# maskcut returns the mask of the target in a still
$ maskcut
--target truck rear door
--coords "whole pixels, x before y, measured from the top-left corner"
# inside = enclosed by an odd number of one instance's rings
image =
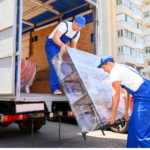
[[[14,95],[15,93],[15,67],[16,49],[16,42],[17,24],[17,0],[0,0],[0,95]]]

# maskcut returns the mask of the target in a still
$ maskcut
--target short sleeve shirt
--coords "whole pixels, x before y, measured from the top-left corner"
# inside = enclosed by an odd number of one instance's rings
[[[117,63],[111,71],[110,74],[110,78],[111,82],[120,81],[121,83],[121,85],[123,85],[131,90],[135,92],[135,91],[139,90],[138,89],[144,81],[143,80],[139,75],[132,71],[128,68],[124,66],[122,66],[118,64]],[[131,69],[136,71],[135,69],[130,67]]]
[[[57,30],[61,32],[63,34],[67,31],[67,27],[65,23],[66,22],[61,22],[54,30],[49,36],[49,37],[47,38],[52,39],[57,31]],[[72,22],[70,22],[66,21],[68,25],[68,32],[66,33],[66,37],[67,36],[71,38],[72,38],[76,35],[76,31],[73,31],[72,28]],[[74,42],[78,42],[78,40],[80,36],[80,30],[78,34],[73,40]]]

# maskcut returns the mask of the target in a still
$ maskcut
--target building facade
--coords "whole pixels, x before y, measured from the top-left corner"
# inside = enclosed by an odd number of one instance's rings
[[[150,79],[150,0],[98,0],[98,4],[99,8],[98,10],[99,26],[99,32],[98,30],[99,38],[99,54],[101,57],[106,55],[110,55],[113,56],[116,62],[119,63],[131,66],[135,68],[144,76],[149,79]]]

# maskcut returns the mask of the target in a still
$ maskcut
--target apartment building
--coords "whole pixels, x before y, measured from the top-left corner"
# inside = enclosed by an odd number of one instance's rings
[[[100,56],[109,55],[113,56],[116,62],[134,67],[135,68],[144,76],[149,79],[150,79],[150,0],[98,0],[99,10],[98,8],[99,26],[99,54]]]

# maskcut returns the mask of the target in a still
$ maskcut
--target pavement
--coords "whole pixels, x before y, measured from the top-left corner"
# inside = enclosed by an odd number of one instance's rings
[[[63,120],[61,124],[61,138],[59,141],[59,124],[58,122],[54,122],[46,121],[46,125],[42,127],[39,131],[35,132],[34,133],[33,138],[34,136],[33,145],[32,147],[32,137],[30,132],[26,133],[21,132],[17,124],[12,124],[6,128],[4,128],[0,127],[0,147],[3,148],[55,148],[125,148],[126,144],[127,134],[113,133],[115,132],[109,131],[105,131],[105,135],[104,137],[101,131],[95,131],[87,134],[87,139],[85,142],[81,134],[81,131],[76,122],[73,118],[72,120]]]

